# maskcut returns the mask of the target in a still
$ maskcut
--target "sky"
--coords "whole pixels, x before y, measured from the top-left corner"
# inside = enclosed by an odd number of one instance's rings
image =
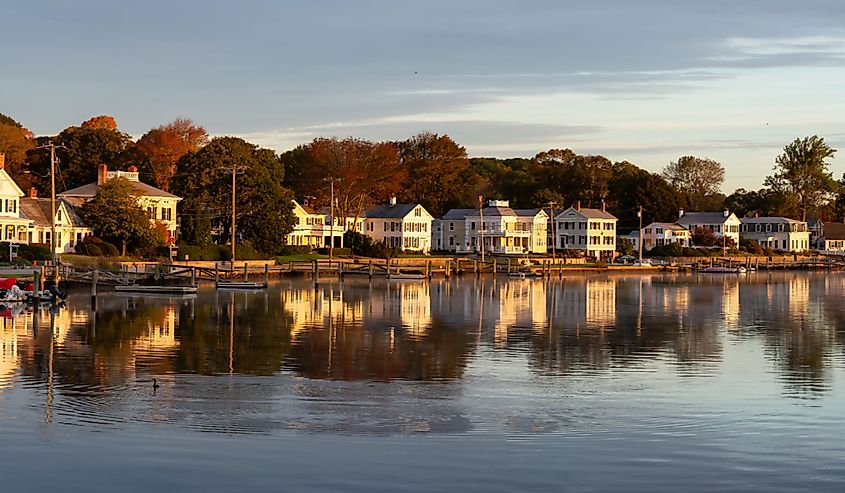
[[[189,117],[213,135],[236,135],[280,153],[318,137],[356,137],[377,140],[402,140],[423,130],[449,135],[473,156],[528,157],[552,148],[569,148],[580,154],[599,154],[658,172],[681,155],[694,155],[719,160],[727,170],[723,191],[759,188],[784,145],[796,138],[817,134],[843,153],[830,166],[838,179],[845,170],[845,3],[840,0],[694,0],[501,1],[497,0],[364,0],[238,1],[146,0],[142,2],[7,0],[0,2],[0,25],[6,41],[0,49],[0,112],[12,116],[38,135],[51,135],[101,113],[115,116],[121,129],[136,137],[177,117]]]

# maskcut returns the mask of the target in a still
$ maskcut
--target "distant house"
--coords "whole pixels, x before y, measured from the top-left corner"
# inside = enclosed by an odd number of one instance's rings
[[[643,245],[644,250],[649,250],[655,247],[678,243],[682,247],[690,247],[691,239],[691,233],[689,229],[677,223],[653,222],[645,227],[643,231],[644,244]]]
[[[182,198],[175,195],[139,181],[139,174],[137,168],[133,166],[127,171],[108,171],[106,164],[99,165],[97,182],[87,184],[59,194],[58,197],[66,200],[75,208],[93,199],[99,187],[109,180],[117,178],[126,178],[137,193],[137,200],[140,207],[147,212],[151,222],[164,224],[169,236],[168,241],[171,243],[175,242],[177,226],[176,205]]]
[[[810,248],[819,248],[818,244],[819,240],[824,234],[824,223],[820,218],[808,220],[807,224],[808,230],[810,234]]]
[[[818,242],[818,250],[823,253],[840,255],[845,254],[845,223],[840,223],[828,222],[824,224],[824,236],[821,237]]]
[[[616,246],[616,230],[617,218],[606,211],[603,204],[601,209],[582,208],[579,201],[576,205],[561,212],[555,218],[555,230],[551,233],[555,234],[555,248],[559,249],[580,250],[585,256],[597,259],[610,260],[614,257]]]
[[[21,215],[31,221],[27,235],[28,243],[34,243],[49,244],[53,226],[55,227],[56,237],[55,247],[57,253],[73,253],[77,244],[81,243],[85,237],[93,235],[93,230],[85,224],[77,214],[75,209],[68,201],[61,199],[56,200],[55,220],[51,222],[51,200],[47,198],[37,198],[35,189],[31,189],[29,196],[20,199]]]
[[[741,223],[737,216],[729,211],[717,212],[686,212],[680,209],[679,214],[679,218],[676,223],[686,228],[693,234],[697,228],[705,229],[714,233],[717,238],[727,237],[733,240],[738,247],[739,244]]]
[[[294,216],[296,219],[292,230],[286,237],[286,244],[293,246],[307,246],[316,248],[324,246],[323,229],[324,231],[326,217],[312,208],[305,204],[300,204],[296,200],[292,200],[292,207]]]
[[[484,252],[507,254],[542,253],[547,252],[546,239],[546,227],[549,216],[541,209],[511,209],[507,200],[490,200],[484,209],[451,209],[441,219],[434,222],[433,243],[435,249],[463,253],[479,252],[483,248]]]
[[[420,204],[397,204],[395,197],[390,199],[388,204],[379,205],[365,212],[365,234],[377,241],[382,242],[389,247],[424,253],[430,252],[432,235],[431,230],[433,218]]]
[[[741,219],[741,234],[744,239],[756,241],[763,248],[796,252],[808,250],[810,246],[810,233],[806,222],[782,217],[755,217]]]
[[[22,215],[20,211],[20,200],[25,194],[18,186],[5,170],[5,155],[0,152],[0,241],[5,241],[15,243],[29,243],[28,234],[31,224],[31,220]],[[0,252],[1,257],[4,252]]]

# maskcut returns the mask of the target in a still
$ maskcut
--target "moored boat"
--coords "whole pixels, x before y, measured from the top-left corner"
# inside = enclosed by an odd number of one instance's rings
[[[197,292],[197,288],[192,286],[177,286],[155,285],[119,285],[114,288],[115,292],[130,293],[137,293],[142,294],[146,293],[155,294],[193,294]]]
[[[703,273],[735,273],[739,274],[746,273],[747,269],[743,266],[731,267],[719,267],[713,266],[704,268],[698,270],[698,272]]]
[[[266,283],[262,282],[236,281],[231,282],[218,282],[215,286],[219,289],[244,290],[256,290],[265,289],[268,287]]]

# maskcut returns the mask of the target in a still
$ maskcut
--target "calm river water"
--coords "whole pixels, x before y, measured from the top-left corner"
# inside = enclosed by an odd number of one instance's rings
[[[354,279],[315,286],[308,278],[278,281],[265,292],[233,293],[204,288],[192,299],[101,295],[95,313],[84,291],[72,295],[66,307],[38,312],[11,310],[0,313],[0,476],[4,491],[198,491],[785,491],[845,491],[845,274],[758,273],[746,275],[588,275],[541,281],[465,277],[427,282]]]

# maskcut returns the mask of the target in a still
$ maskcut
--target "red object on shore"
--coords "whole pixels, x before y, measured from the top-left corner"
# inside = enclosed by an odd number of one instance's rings
[[[17,283],[17,279],[15,278],[0,278],[0,289],[4,289],[6,290],[11,289],[11,287]]]

